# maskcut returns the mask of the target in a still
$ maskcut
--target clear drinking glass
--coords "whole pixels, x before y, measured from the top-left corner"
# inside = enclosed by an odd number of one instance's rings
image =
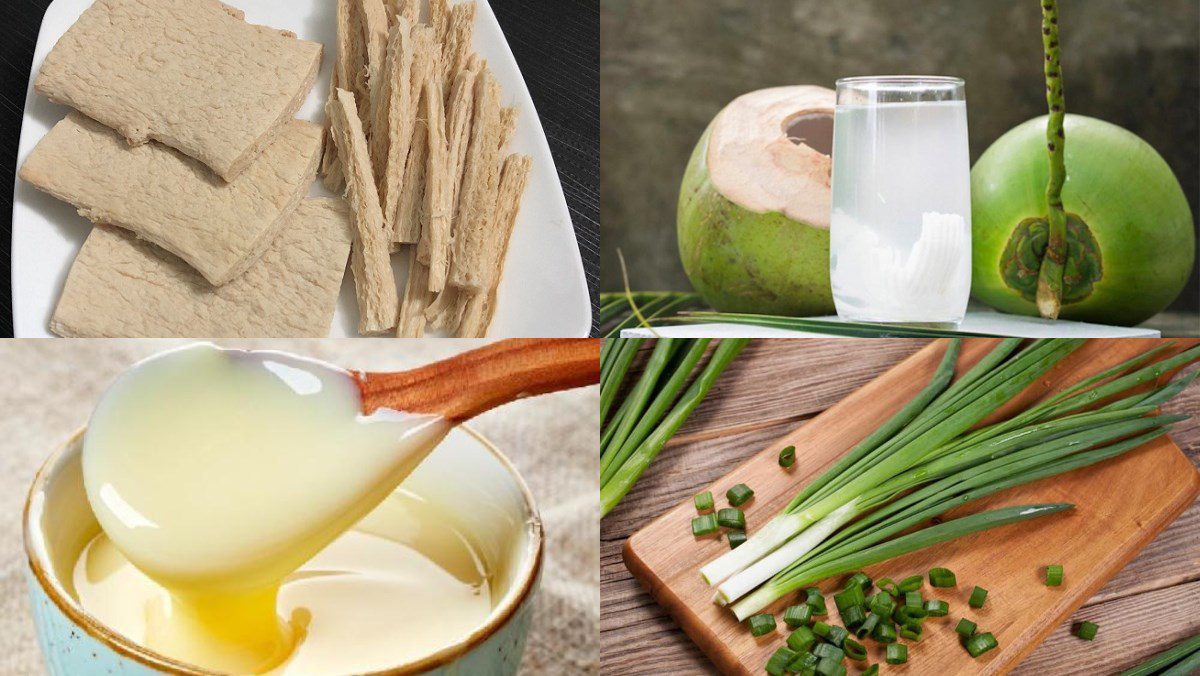
[[[944,325],[959,323],[965,314],[971,283],[970,171],[964,81],[953,77],[887,76],[838,79],[832,160],[831,283],[838,316],[846,320]]]

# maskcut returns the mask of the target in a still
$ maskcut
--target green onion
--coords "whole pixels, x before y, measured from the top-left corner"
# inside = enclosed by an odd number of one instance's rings
[[[1080,638],[1089,641],[1094,640],[1098,630],[1098,625],[1089,621],[1085,621],[1078,624],[1075,629],[1075,635]]]
[[[804,590],[806,597],[806,604],[813,608],[813,614],[819,616],[827,614],[826,601],[820,590],[814,587],[811,587]]]
[[[935,588],[952,588],[956,586],[956,576],[952,571],[946,568],[934,568],[929,571],[929,577],[930,585]]]
[[[936,600],[930,600],[925,603],[925,609],[929,617],[943,617],[948,615],[949,611],[949,606],[947,602],[934,599]]]
[[[861,661],[866,659],[868,655],[867,648],[861,643],[855,640],[847,638],[844,644],[844,649],[846,656],[855,661]]]
[[[742,505],[750,499],[755,492],[745,484],[741,483],[734,486],[727,491],[726,496],[729,504],[735,507]]]
[[[813,611],[811,607],[805,604],[800,604],[787,607],[783,614],[783,620],[790,628],[802,627],[806,627],[812,620]]]
[[[1195,664],[1188,664],[1188,662],[1200,659],[1200,635],[1196,635],[1170,648],[1155,655],[1132,668],[1121,673],[1120,676],[1151,676],[1155,674],[1167,674],[1172,669],[1176,670],[1171,676],[1184,676],[1189,673],[1188,669],[1194,669],[1200,666]]]
[[[698,512],[706,512],[713,509],[714,505],[714,501],[712,493],[709,491],[699,494],[694,497],[694,503]]]
[[[985,653],[997,647],[998,644],[992,632],[972,635],[966,642],[966,648],[971,657],[976,658]]]
[[[822,621],[817,621],[812,626],[813,633],[819,637],[829,640],[832,630],[832,625]]]
[[[710,535],[715,533],[720,529],[715,514],[707,514],[696,517],[691,520],[691,524],[692,532],[695,537],[700,537]]]
[[[898,593],[895,582],[891,578],[885,577],[877,581],[876,582],[876,586],[880,589],[894,596]]]
[[[722,508],[717,513],[717,521],[720,526],[727,528],[744,530],[745,526],[745,517],[742,510],[734,508]]]
[[[913,606],[905,605],[898,607],[894,614],[894,618],[897,622],[906,623],[915,620],[919,621],[925,618],[927,614],[923,606]]]
[[[793,466],[795,462],[795,446],[789,445],[780,451],[778,459],[779,465],[784,468],[789,468]]]
[[[817,637],[809,627],[801,626],[790,633],[786,640],[787,646],[798,652],[806,651],[816,642]]]
[[[832,625],[829,631],[829,635],[825,637],[826,640],[836,646],[841,647],[850,634],[848,630],[840,626]]]
[[[806,650],[797,652],[796,656],[788,663],[788,671],[794,673],[806,673],[810,675],[814,673],[820,658],[819,658]]]
[[[865,605],[865,598],[861,587],[857,584],[851,584],[845,589],[835,594],[834,597],[835,604],[839,611],[844,611],[851,607]]]
[[[920,589],[923,584],[923,578],[918,575],[905,578],[897,586],[897,591],[902,594],[906,594],[914,591]]]
[[[822,643],[813,648],[812,652],[820,658],[828,658],[840,662],[844,659],[845,653],[843,649],[829,643]]]
[[[846,581],[844,588],[848,588],[852,584],[859,586],[864,594],[872,588],[872,579],[863,572],[857,572]]]
[[[891,644],[886,647],[885,656],[885,660],[888,664],[897,665],[906,663],[908,659],[908,651],[907,646],[900,644]]]
[[[877,676],[879,672],[879,668],[878,665],[871,665],[859,676]]]
[[[970,607],[975,609],[982,608],[985,602],[988,593],[986,589],[985,589],[976,585],[970,595],[968,603]]]
[[[881,621],[887,620],[873,612],[868,614],[863,623],[855,629],[855,635],[859,638],[864,638],[871,635]]]
[[[922,608],[924,601],[919,591],[910,591],[905,594],[905,605],[909,608]]]
[[[602,517],[614,509],[708,393],[724,370],[748,343],[746,339],[722,339],[708,362],[698,373],[694,373],[707,348],[709,340],[681,341],[659,339],[643,374],[602,434],[600,486]],[[607,351],[614,362],[606,372],[602,350],[601,425],[605,424],[608,411],[629,365],[623,360],[632,341],[623,341],[620,346]],[[672,374],[663,381],[669,363]],[[606,387],[610,387],[609,400],[605,399]],[[692,383],[683,391],[684,386],[690,378]],[[684,356],[675,359],[679,352]]]
[[[846,668],[838,661],[828,657],[820,659],[816,668],[815,673],[821,676],[843,676],[846,672]]]
[[[872,612],[884,618],[891,618],[896,606],[895,599],[888,592],[882,591],[872,597],[869,606]]]
[[[891,622],[880,622],[872,632],[871,637],[878,642],[886,644],[893,643],[897,640],[897,635],[895,627]]]
[[[750,617],[748,622],[752,636],[758,637],[775,631],[776,627],[775,617],[771,614],[761,614]]]
[[[747,541],[747,536],[743,530],[732,530],[727,535],[728,544],[732,550]]]
[[[919,623],[909,623],[901,626],[899,630],[900,637],[912,641],[917,642],[921,640],[923,633],[923,626]]]
[[[1048,565],[1046,568],[1046,586],[1061,586],[1064,578],[1064,569],[1062,565]]]
[[[972,637],[975,633],[977,628],[977,624],[965,618],[961,618],[954,631],[961,636],[966,637]]]
[[[775,676],[782,676],[788,672],[788,666],[792,660],[796,657],[797,653],[785,647],[781,647],[775,651],[769,659],[765,668],[768,674]]]
[[[844,624],[848,628],[852,630],[862,624],[866,618],[866,612],[863,605],[856,605],[848,608],[840,613]]]

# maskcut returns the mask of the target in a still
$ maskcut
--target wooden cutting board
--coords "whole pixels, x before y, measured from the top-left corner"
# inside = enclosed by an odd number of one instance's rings
[[[950,616],[927,620],[923,641],[909,644],[909,663],[904,667],[881,666],[883,672],[899,669],[912,673],[1001,674],[1012,668],[1200,495],[1200,475],[1169,437],[1163,437],[1111,461],[999,493],[950,513],[950,517],[1016,504],[1072,502],[1076,510],[972,535],[865,569],[872,578],[925,575],[932,566],[945,566],[957,573],[958,589],[922,589],[924,596],[950,602]],[[761,674],[770,655],[782,644],[788,630],[779,617],[784,607],[797,602],[792,594],[767,609],[777,615],[777,632],[757,639],[726,610],[711,603],[713,592],[700,578],[699,567],[729,549],[724,537],[694,539],[689,526],[697,511],[688,499],[634,534],[626,543],[623,556],[628,569],[718,667],[726,674]],[[717,508],[728,506],[724,492],[737,483],[747,483],[756,493],[743,507],[750,533],[781,510],[798,490],[900,408],[927,384],[945,349],[945,341],[936,341],[770,446],[711,485]],[[994,415],[1003,418],[1047,395],[1151,348],[1157,341],[1137,339],[1089,341]],[[952,629],[963,616],[996,635],[1000,646],[975,661],[961,647]],[[969,339],[962,346],[957,373],[962,374],[996,344],[995,339]],[[1065,566],[1065,584],[1054,589],[1044,585],[1044,566],[1059,563]],[[975,584],[990,590],[984,609],[969,609],[966,599]],[[788,471],[778,466],[778,450],[790,444],[797,447],[797,463]],[[870,663],[883,663],[882,647],[868,639]],[[840,577],[820,585],[827,595],[838,587]],[[1175,354],[1189,345],[1182,340],[1165,353]],[[827,602],[834,622],[840,620],[830,597]],[[849,662],[853,674],[864,663]]]

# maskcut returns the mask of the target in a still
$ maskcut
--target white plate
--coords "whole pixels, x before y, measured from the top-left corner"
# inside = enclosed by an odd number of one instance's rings
[[[586,337],[590,331],[591,309],[581,260],[566,202],[542,126],[514,58],[486,0],[478,0],[474,49],[489,63],[502,88],[505,104],[520,107],[519,123],[510,149],[533,156],[533,169],[510,246],[490,337]],[[14,188],[12,248],[12,300],[15,337],[47,337],[50,319],[70,267],[92,225],[72,208],[17,179]],[[302,38],[326,44],[321,73],[298,117],[321,122],[335,47],[335,2],[331,0],[226,0],[245,11],[247,21],[293,31]],[[93,0],[53,0],[45,14],[35,50],[18,153],[18,168],[45,133],[69,111],[34,93],[32,82],[48,52]],[[351,276],[347,271],[330,336],[355,336],[357,317]],[[329,196],[319,184],[314,184],[312,196]]]

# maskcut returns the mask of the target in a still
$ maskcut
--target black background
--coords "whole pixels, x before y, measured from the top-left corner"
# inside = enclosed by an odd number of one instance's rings
[[[598,1],[594,0],[492,0],[491,4],[528,85],[545,130],[574,223],[595,315],[599,269],[599,78],[598,69],[599,33]],[[41,22],[48,0],[0,0],[0,215],[0,245],[6,253],[11,246],[12,190],[21,124],[31,62]],[[12,337],[10,255],[0,255],[0,337]]]

